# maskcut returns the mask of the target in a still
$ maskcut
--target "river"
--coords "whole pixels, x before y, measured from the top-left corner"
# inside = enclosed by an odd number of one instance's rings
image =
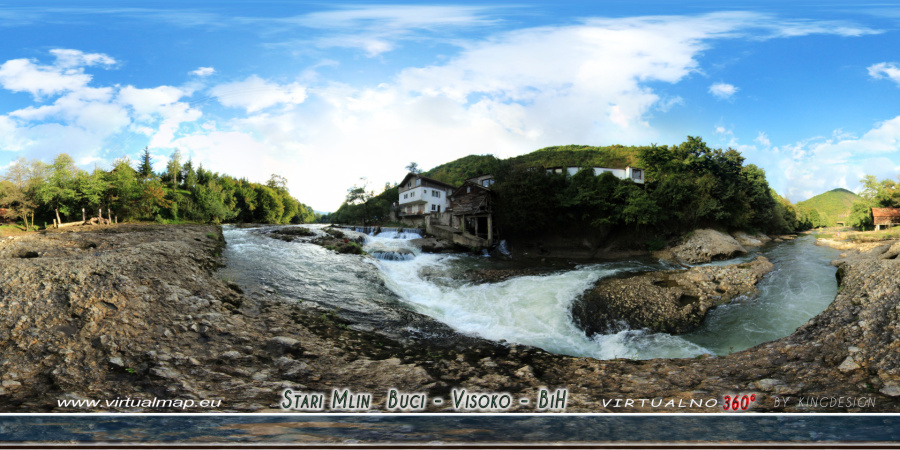
[[[464,280],[469,269],[509,265],[498,258],[465,254],[425,254],[408,242],[419,235],[389,232],[367,237],[364,249],[374,257],[342,255],[304,241],[285,242],[265,235],[270,228],[247,229],[225,226],[226,264],[221,276],[236,281],[246,292],[272,293],[310,307],[336,311],[365,331],[404,327],[408,332],[428,334],[427,326],[420,321],[406,324],[398,310],[408,309],[430,317],[463,334],[539,347],[549,352],[602,359],[621,358],[647,359],[692,357],[706,353],[726,354],[785,336],[827,307],[837,292],[835,268],[829,265],[839,251],[814,245],[814,236],[764,246],[733,262],[748,260],[761,253],[772,261],[776,268],[759,283],[760,296],[740,299],[712,310],[700,330],[680,336],[632,330],[589,338],[572,322],[569,305],[598,279],[621,273],[671,268],[657,261],[647,260],[574,265],[542,275],[516,277],[501,282],[476,284]],[[321,232],[321,226],[310,226],[314,231]]]

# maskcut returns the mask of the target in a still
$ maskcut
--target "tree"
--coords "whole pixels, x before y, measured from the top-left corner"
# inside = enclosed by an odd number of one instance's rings
[[[107,205],[107,208],[115,208],[116,213],[124,220],[136,218],[138,204],[142,194],[142,190],[140,182],[140,174],[131,165],[131,161],[127,158],[123,158],[115,161],[112,170],[104,174],[105,186],[103,202]]]
[[[137,171],[140,175],[142,177],[146,179],[153,176],[152,161],[148,146],[144,148],[141,160],[141,162]]]
[[[57,223],[61,223],[60,212],[65,216],[70,215],[73,203],[76,198],[75,179],[78,170],[75,166],[73,160],[69,155],[62,153],[55,158],[49,168],[49,176],[44,184],[39,187],[37,195],[39,201],[47,205],[54,210],[56,217]]]
[[[28,161],[23,157],[15,161],[9,168],[3,178],[7,184],[2,200],[8,207],[7,217],[12,218],[21,217],[26,231],[34,228],[34,212],[38,205],[37,200],[37,191],[43,181],[45,165],[38,161]],[[29,213],[32,218],[30,227],[28,220]]]
[[[179,186],[178,179],[181,174],[181,153],[179,149],[175,149],[170,158],[170,160],[167,165],[167,174],[170,178],[170,182],[173,189],[175,189]]]
[[[287,184],[287,179],[284,177],[276,174],[272,174],[266,184],[270,188],[283,191],[288,193]]]
[[[190,159],[183,165],[182,170],[183,188],[188,190],[192,189],[197,182],[197,175],[193,167],[192,160]]]
[[[284,213],[284,205],[278,192],[267,186],[257,185],[256,191],[257,193],[257,208],[255,213],[256,221],[263,223],[279,223]]]
[[[406,167],[407,171],[411,173],[418,174],[422,173],[422,170],[421,170],[416,162],[412,162],[407,166]]]
[[[355,185],[348,189],[348,193],[345,201],[349,205],[353,205],[362,204],[364,209],[363,220],[362,224],[365,228],[368,217],[368,207],[369,203],[374,196],[374,193],[368,189],[369,182],[367,178],[361,177],[359,185]]]

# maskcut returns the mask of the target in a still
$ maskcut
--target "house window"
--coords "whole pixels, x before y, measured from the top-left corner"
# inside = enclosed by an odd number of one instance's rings
[[[427,189],[424,189],[423,192],[423,194],[427,194],[428,193]]]
[[[465,192],[470,193],[471,191],[471,187],[469,187],[471,186],[467,187],[467,191]]]
[[[431,206],[431,210],[433,211],[437,211],[437,205],[432,204]]]
[[[432,196],[435,197],[439,198],[441,197],[441,193],[438,191],[432,191]]]
[[[408,194],[404,194],[404,199],[407,199],[408,198]]]
[[[642,170],[638,169],[632,169],[632,178],[636,180],[641,180],[642,178]]]
[[[421,185],[421,179],[416,179],[415,185],[417,186],[417,187]]]
[[[415,197],[415,191],[414,191],[410,193],[410,197]]]
[[[487,179],[482,181],[482,186],[485,187],[490,187],[494,182],[494,180],[492,179]]]

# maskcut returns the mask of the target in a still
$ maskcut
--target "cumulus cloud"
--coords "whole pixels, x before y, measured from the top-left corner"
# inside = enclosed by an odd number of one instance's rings
[[[868,67],[867,69],[870,76],[877,79],[882,79],[886,78],[900,84],[900,66],[896,63],[890,63],[882,62]]]
[[[41,97],[79,89],[88,85],[92,77],[84,73],[83,66],[101,65],[108,66],[115,64],[115,59],[103,54],[88,54],[77,50],[63,49],[50,50],[57,60],[51,65],[42,65],[32,60],[26,59],[16,59],[7,61],[0,66],[0,84],[5,89],[15,92],[27,92],[36,97]]]
[[[710,86],[708,90],[709,93],[722,100],[726,100],[732,98],[735,93],[740,89],[730,84],[724,83],[715,83]]]
[[[896,156],[900,150],[900,116],[876,124],[873,128],[858,138],[844,133],[839,130],[830,138],[813,138],[785,147],[789,152],[789,158],[782,161],[789,193],[802,199],[810,196],[805,194],[811,191],[814,195],[835,187],[843,187],[855,191],[860,188],[859,180],[868,174],[874,175],[880,179],[895,178],[900,165],[896,160]]]
[[[249,113],[256,112],[276,105],[283,104],[288,106],[303,103],[307,97],[306,88],[298,83],[283,85],[268,82],[255,74],[242,81],[221,84],[212,88],[211,92],[223,106],[242,108]]]
[[[118,98],[120,102],[131,107],[137,115],[144,117],[162,112],[165,107],[177,101],[186,94],[180,89],[170,86],[160,86],[155,88],[143,89],[136,88],[129,85],[119,90],[118,94]]]
[[[92,77],[84,71],[92,66],[107,67],[117,64],[115,59],[104,54],[86,53],[76,50],[61,49],[49,51],[56,60],[51,64],[42,64],[36,60],[19,59],[7,61],[0,66],[0,86],[12,92],[31,92],[41,103],[11,111],[0,117],[0,147],[6,150],[28,153],[29,157],[51,158],[63,150],[81,163],[103,162],[106,156],[117,157],[110,153],[110,145],[120,151],[138,135],[149,136],[159,142],[170,142],[181,123],[198,119],[201,112],[178,100],[188,94],[184,90],[170,86],[142,89],[131,86],[91,86]]]

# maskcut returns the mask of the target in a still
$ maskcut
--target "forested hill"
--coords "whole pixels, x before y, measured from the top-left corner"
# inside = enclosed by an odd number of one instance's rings
[[[861,199],[858,195],[846,189],[839,188],[818,195],[804,201],[798,202],[796,206],[801,220],[808,221],[811,227],[828,226],[835,226],[838,221],[845,221],[849,215],[854,203]]]
[[[604,147],[581,145],[563,145],[543,148],[524,155],[517,156],[504,160],[500,160],[492,155],[471,155],[443,164],[421,174],[455,186],[461,185],[465,179],[488,173],[496,173],[517,167],[596,167],[623,168],[627,166],[638,166],[638,152],[642,147],[629,147],[617,145]]]

